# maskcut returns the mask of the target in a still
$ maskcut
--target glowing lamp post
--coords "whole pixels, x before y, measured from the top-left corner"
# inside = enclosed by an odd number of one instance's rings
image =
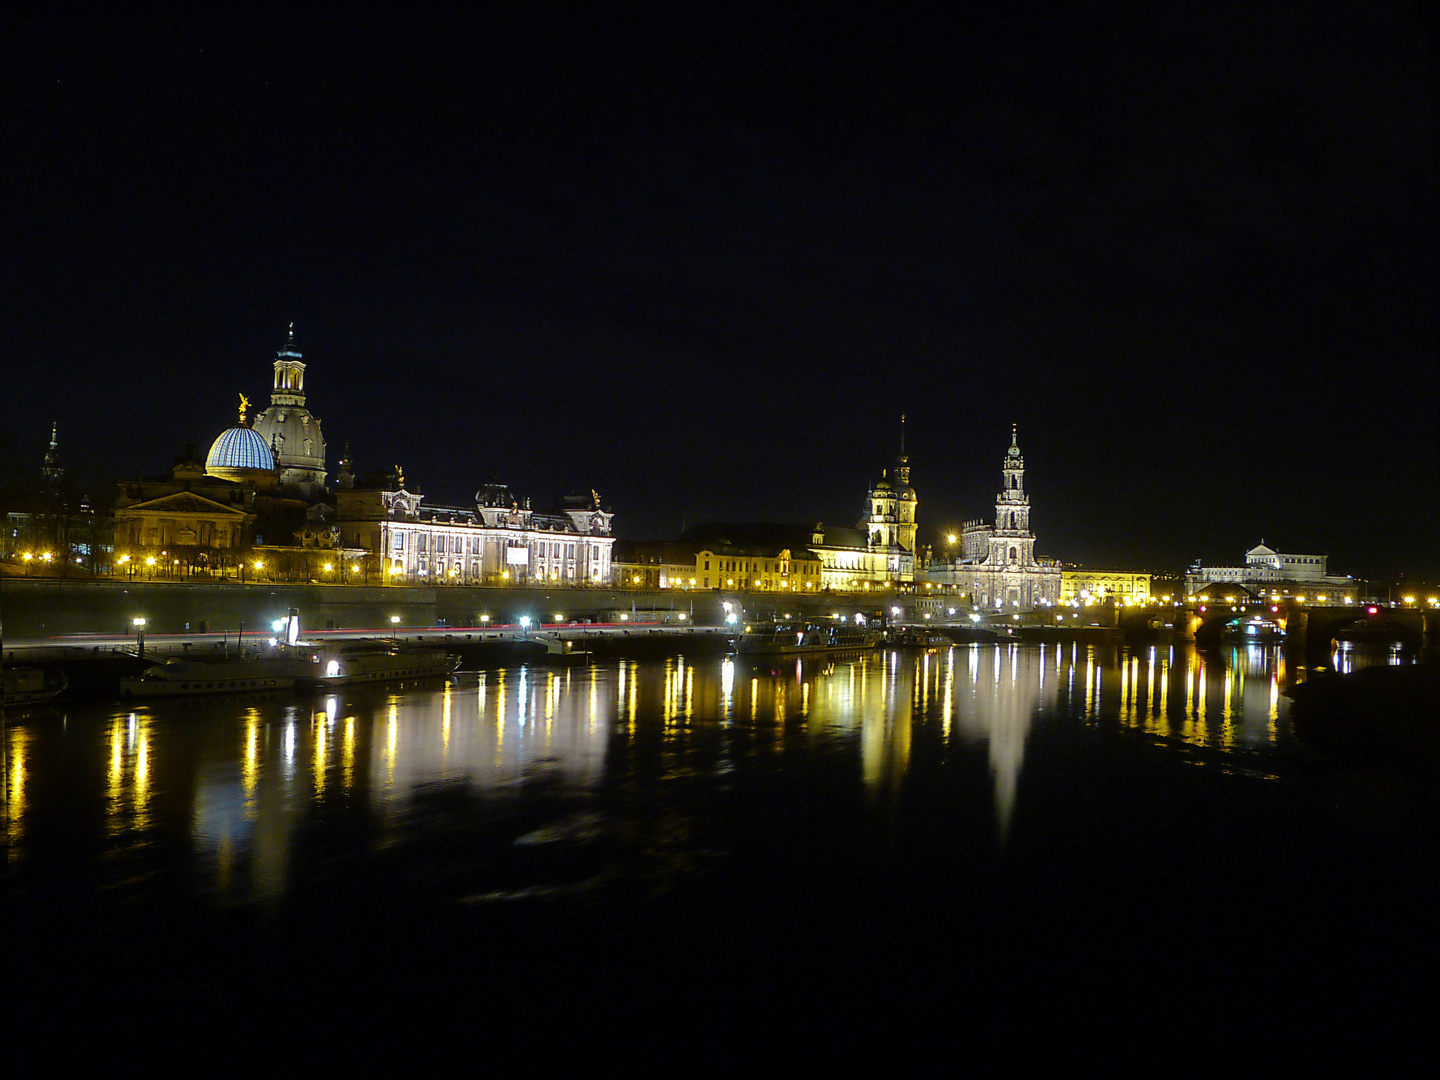
[[[401,620],[400,615],[391,615],[390,620],[392,627],[392,639],[396,639],[398,632],[398,626]]]
[[[136,617],[132,619],[132,625],[135,629],[137,636],[137,649],[139,657],[143,659],[144,655],[145,629],[147,622],[146,618],[142,617]]]

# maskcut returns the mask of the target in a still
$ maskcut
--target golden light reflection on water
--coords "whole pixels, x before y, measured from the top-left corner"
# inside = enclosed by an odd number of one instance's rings
[[[324,795],[327,758],[327,719],[323,713],[312,724],[313,760],[312,769],[314,788],[314,798],[319,801]]]
[[[108,729],[108,752],[106,833],[111,836],[133,831],[142,831],[150,826],[151,720],[149,714],[130,713],[113,717]]]
[[[6,782],[5,786],[6,798],[5,814],[6,824],[7,861],[16,861],[22,852],[21,842],[24,834],[25,803],[27,771],[26,753],[31,737],[26,728],[19,727],[9,729],[5,747]]]
[[[1193,744],[1228,754],[1276,744],[1285,730],[1284,667],[1274,649],[1206,654],[1172,647],[1033,647],[1009,644],[955,647],[926,655],[889,652],[827,664],[800,663],[758,668],[731,657],[673,658],[669,663],[626,661],[556,672],[545,668],[497,670],[400,692],[335,695],[296,706],[277,699],[227,712],[224,705],[201,714],[188,702],[103,717],[94,730],[92,801],[117,849],[179,805],[180,793],[195,792],[188,828],[195,847],[212,859],[221,892],[262,898],[282,896],[291,876],[292,836],[320,807],[342,798],[379,807],[377,844],[399,833],[421,792],[438,784],[463,785],[496,799],[516,799],[529,777],[541,775],[564,790],[596,790],[616,754],[621,767],[641,754],[659,753],[668,776],[703,777],[706,753],[734,769],[748,756],[773,771],[778,753],[823,755],[873,801],[884,804],[927,775],[918,763],[971,764],[946,782],[974,786],[979,762],[988,774],[978,797],[993,804],[996,833],[1003,840],[1024,817],[1026,752],[1045,725],[1131,729],[1155,746]],[[37,794],[33,730],[16,727],[6,734],[7,837],[14,860]]]
[[[393,787],[395,774],[395,769],[399,732],[398,701],[393,695],[390,701],[386,730],[385,781],[387,787]]]
[[[350,715],[345,718],[342,757],[342,785],[346,791],[352,790],[354,783],[355,743],[355,730],[356,716]]]
[[[452,685],[447,681],[443,691],[442,749],[442,755],[448,759],[451,729],[452,701]]]
[[[261,721],[257,711],[251,708],[244,718],[245,748],[242,764],[242,783],[247,815],[253,818],[254,810],[254,798],[259,775],[259,744],[261,728]]]

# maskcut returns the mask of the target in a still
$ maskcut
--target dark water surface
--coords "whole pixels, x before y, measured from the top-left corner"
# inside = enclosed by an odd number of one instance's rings
[[[457,1061],[483,1071],[520,1052],[537,1067],[613,1053],[690,1072],[730,1059],[847,1063],[880,1052],[896,1067],[943,1060],[945,1067],[1057,1059],[1118,1065],[1155,1050],[1188,1058],[1243,1049],[1281,1062],[1351,1050],[1399,1052],[1432,985],[1440,804],[1432,782],[1397,771],[1326,764],[1292,741],[1282,689],[1292,677],[1280,652],[1002,645],[770,669],[709,655],[556,670],[535,666],[461,673],[453,681],[307,698],[279,696],[82,708],[12,717],[7,728],[6,1017],[55,1059],[179,1056],[216,1069],[255,1059],[282,1071],[347,1063]]]

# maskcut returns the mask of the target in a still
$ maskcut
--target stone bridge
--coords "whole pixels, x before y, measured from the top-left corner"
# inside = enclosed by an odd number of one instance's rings
[[[1301,644],[1328,644],[1337,630],[1347,625],[1366,622],[1393,627],[1401,638],[1415,645],[1434,643],[1440,626],[1440,611],[1429,607],[1305,602],[1290,600],[1250,600],[1239,602],[1190,601],[1178,608],[1175,626],[1180,635],[1201,642],[1219,640],[1225,624],[1236,618],[1258,616],[1273,620],[1284,629],[1288,640]]]

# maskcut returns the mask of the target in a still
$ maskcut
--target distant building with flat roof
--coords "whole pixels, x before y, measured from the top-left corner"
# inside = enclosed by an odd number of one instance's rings
[[[1197,562],[1185,576],[1186,596],[1195,596],[1208,586],[1230,584],[1240,586],[1256,596],[1302,596],[1309,598],[1332,594],[1337,598],[1348,597],[1354,600],[1359,583],[1351,576],[1330,575],[1327,571],[1327,556],[1322,554],[1296,554],[1279,552],[1262,543],[1246,552],[1244,565],[1237,566],[1204,567]]]

